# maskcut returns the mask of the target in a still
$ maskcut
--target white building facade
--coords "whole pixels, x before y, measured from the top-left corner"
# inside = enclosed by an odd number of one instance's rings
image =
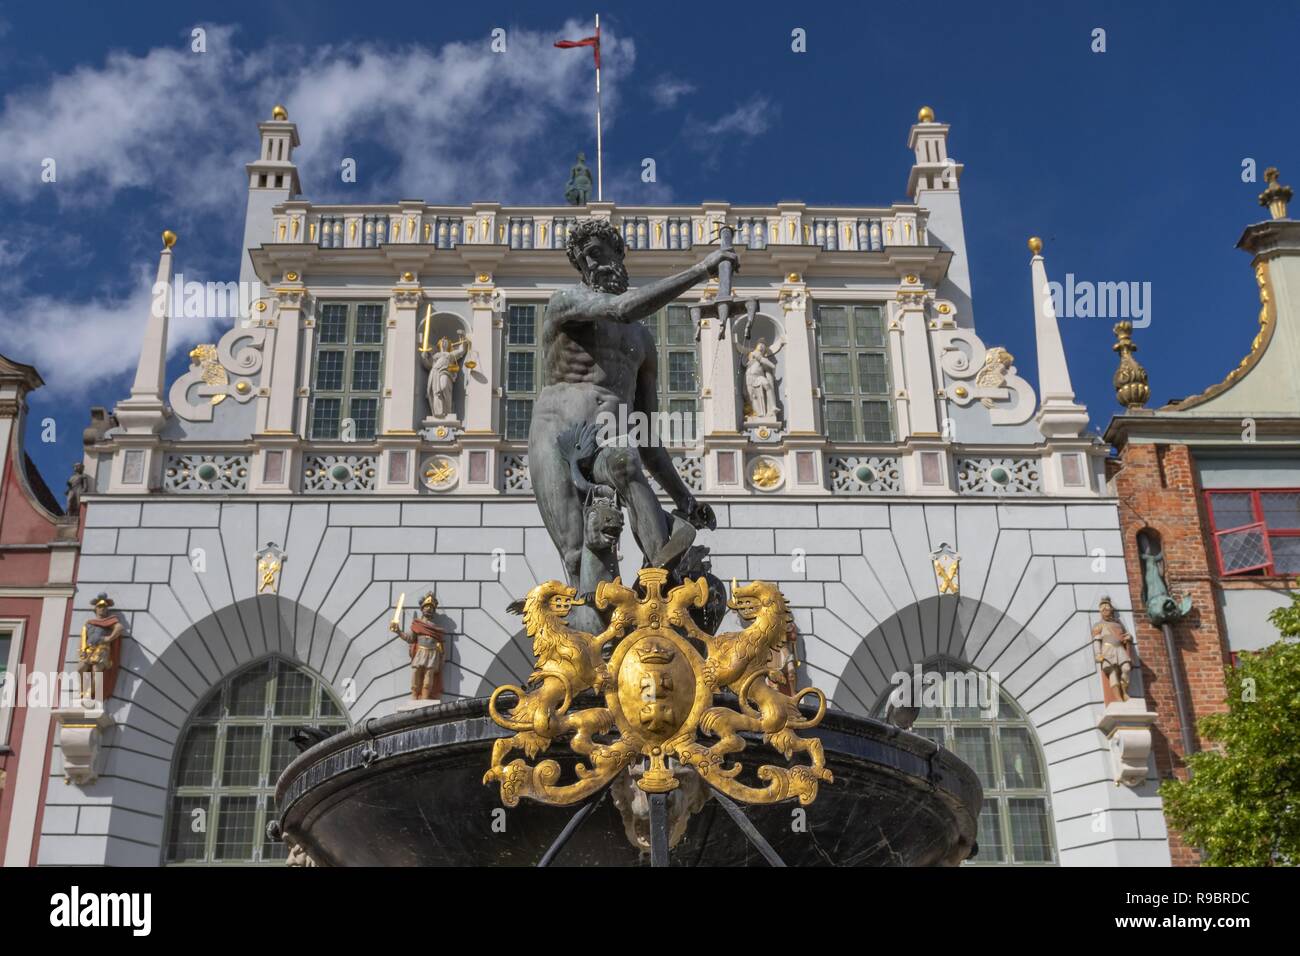
[[[1103,485],[1104,447],[1086,435],[1087,412],[1075,402],[1040,254],[1031,259],[1040,378],[1038,393],[1015,372],[1014,359],[975,331],[959,189],[962,167],[947,156],[948,127],[923,110],[907,141],[915,156],[903,203],[866,207],[746,206],[629,207],[592,201],[587,207],[436,206],[419,200],[368,206],[316,205],[301,195],[293,155],[298,129],[278,107],[251,164],[242,280],[267,290],[217,343],[196,343],[190,373],[165,383],[168,310],[151,315],[134,386],[85,458],[93,477],[68,652],[71,661],[94,595],[107,591],[130,634],[90,764],[71,786],[57,747],[44,790],[38,861],[43,864],[259,863],[283,858],[262,836],[295,726],[342,727],[392,712],[409,694],[408,648],[387,630],[397,604],[435,589],[451,641],[443,698],[484,696],[500,683],[524,681],[532,665],[519,624],[504,608],[537,582],[565,576],[530,493],[526,436],[531,404],[542,384],[541,325],[550,293],[577,280],[563,244],[577,218],[608,218],[624,236],[632,285],[679,271],[709,252],[721,224],[733,225],[742,265],[734,294],[759,301],[750,339],[776,345],[776,415],[756,416],[747,402],[736,329],[694,328],[689,309],[717,292],[704,284],[651,319],[659,348],[660,408],[681,415],[670,436],[679,475],[719,515],[718,531],[701,533],[719,578],[776,580],[793,606],[802,672],[844,711],[880,715],[900,673],[976,671],[997,677],[1001,702],[990,715],[949,699],[923,709],[915,729],[952,748],[981,774],[986,793],[977,864],[1164,865],[1170,861],[1161,807],[1141,741],[1099,730],[1103,694],[1090,643],[1100,597],[1110,595],[1133,630],[1115,502]],[[467,339],[450,415],[432,415],[420,348]],[[621,554],[625,581],[642,559],[628,533]],[[171,241],[160,255],[159,281],[173,275]]]

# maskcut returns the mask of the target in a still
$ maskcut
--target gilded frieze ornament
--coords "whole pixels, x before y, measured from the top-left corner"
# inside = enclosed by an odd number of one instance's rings
[[[732,799],[763,805],[796,797],[804,805],[814,802],[821,781],[832,782],[820,739],[800,737],[795,731],[818,726],[827,708],[823,692],[810,686],[790,697],[770,684],[772,653],[787,641],[790,618],[785,598],[775,585],[760,581],[733,587],[727,604],[747,625],[742,631],[712,635],[696,626],[689,609],[706,607],[710,588],[704,577],[686,581],[663,595],[669,572],[652,566],[638,572],[642,596],[616,579],[598,583],[594,598],[596,608],[609,613],[609,627],[595,635],[569,627],[564,620],[574,606],[583,604],[575,589],[555,580],[539,584],[511,609],[522,613],[526,631],[533,641],[534,668],[526,687],[507,685],[495,689],[488,704],[491,719],[514,734],[496,741],[484,783],[498,783],[503,804],[514,807],[522,797],[553,805],[570,805],[597,793],[636,761],[646,761],[635,785],[648,794],[676,790],[687,771]],[[797,753],[807,754],[810,764],[759,766],[756,777],[767,786],[754,787],[738,781],[742,766],[729,760],[747,747],[741,733],[763,733],[765,741],[789,760]],[[516,750],[533,760],[548,750],[557,737],[571,734],[570,748],[580,759],[572,782],[562,782],[559,762],[549,758],[532,765],[522,758],[505,761]],[[570,710],[576,698],[589,689],[604,697],[604,706]],[[736,695],[738,709],[714,705],[714,694],[728,689]],[[816,714],[806,717],[797,706],[804,697],[816,698]],[[514,695],[515,705],[504,712],[499,705],[503,694]],[[613,735],[612,743],[597,742],[596,735]],[[699,740],[699,733],[717,740],[709,746]],[[606,663],[603,649],[617,641]]]
[[[204,384],[219,387],[227,385],[229,380],[226,370],[220,363],[215,344],[198,344],[189,353],[192,364],[198,368],[200,378]],[[210,401],[212,405],[218,404],[227,397],[227,393],[223,390],[211,395]]]
[[[959,595],[959,577],[960,555],[945,542],[941,542],[938,548],[931,553],[932,561],[936,577],[937,590],[940,595],[947,594]]]
[[[1007,375],[1014,372],[1012,365],[1015,357],[1003,347],[990,347],[987,351],[982,365],[975,377],[975,384],[986,389],[1004,389],[1007,385]],[[995,404],[993,397],[986,394],[980,401],[985,407],[993,408]]]
[[[457,480],[457,471],[455,463],[450,459],[444,456],[437,456],[427,460],[423,473],[423,479],[426,487],[434,491],[446,491],[453,487]]]
[[[1111,348],[1120,355],[1120,364],[1113,378],[1113,382],[1117,399],[1125,408],[1134,409],[1143,407],[1149,399],[1150,391],[1147,371],[1132,357],[1137,348],[1131,337],[1132,325],[1131,321],[1121,321],[1114,326],[1116,342]]]
[[[761,458],[756,460],[750,470],[750,479],[754,486],[766,491],[773,490],[782,484],[784,477],[781,467],[775,460],[767,458]]]
[[[268,542],[265,547],[257,552],[257,593],[278,593],[278,586],[280,574],[286,554],[272,542]]]

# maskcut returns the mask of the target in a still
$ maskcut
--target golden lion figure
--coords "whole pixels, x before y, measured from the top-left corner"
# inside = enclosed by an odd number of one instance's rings
[[[590,687],[601,693],[610,676],[600,654],[604,645],[621,634],[626,618],[616,611],[608,628],[596,636],[567,627],[564,621],[573,606],[583,604],[575,589],[553,580],[534,587],[521,604],[526,633],[532,638],[536,665],[527,682],[531,690],[508,684],[495,689],[488,702],[489,715],[499,725],[516,732],[513,736],[495,741],[492,753],[492,767],[484,777],[485,784],[497,779],[506,783],[503,761],[512,751],[522,749],[530,759],[547,750],[555,737],[572,732],[571,749],[580,754],[589,755],[594,745],[592,734],[608,732],[613,718],[606,708],[592,708],[567,714],[574,697]],[[519,699],[509,712],[502,714],[496,705],[500,694],[510,691]]]
[[[708,655],[703,667],[705,681],[714,688],[730,688],[737,696],[741,712],[716,706],[705,711],[698,728],[719,741],[709,748],[695,742],[681,748],[681,759],[707,776],[712,772],[731,779],[739,773],[741,765],[723,766],[726,756],[746,749],[741,731],[762,732],[765,741],[789,760],[796,752],[808,754],[812,766],[791,768],[796,779],[789,782],[802,798],[810,786],[815,797],[815,780],[833,782],[832,772],[826,768],[822,741],[798,736],[794,731],[817,726],[826,713],[825,695],[817,688],[803,688],[791,698],[763,680],[769,676],[771,651],[784,642],[791,618],[784,597],[776,586],[759,580],[740,587],[733,581],[732,596],[727,605],[749,624],[743,631],[711,635],[698,629],[687,614],[674,621],[707,647]],[[819,700],[816,715],[805,718],[797,703],[810,694]],[[779,774],[760,773],[760,777],[780,783]],[[702,578],[697,586],[707,588]],[[709,781],[724,790],[717,780]]]

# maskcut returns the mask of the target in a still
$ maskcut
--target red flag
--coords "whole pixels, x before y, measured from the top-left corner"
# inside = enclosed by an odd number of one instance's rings
[[[555,41],[554,46],[557,48],[571,48],[587,46],[593,47],[594,60],[596,69],[600,70],[600,32],[598,27],[596,34],[592,36],[579,40],[565,40]]]

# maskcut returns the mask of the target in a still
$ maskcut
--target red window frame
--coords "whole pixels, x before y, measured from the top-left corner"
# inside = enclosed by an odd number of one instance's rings
[[[1207,523],[1211,533],[1220,575],[1225,577],[1242,575],[1254,571],[1263,570],[1267,576],[1289,576],[1291,572],[1276,572],[1274,565],[1271,539],[1275,537],[1300,537],[1300,529],[1269,529],[1262,510],[1261,494],[1280,493],[1300,493],[1300,488],[1290,487],[1273,488],[1217,488],[1204,490]],[[1237,568],[1230,571],[1225,569],[1221,547],[1221,540],[1223,535],[1250,530],[1256,528],[1262,530],[1266,562],[1249,567]],[[1216,494],[1245,494],[1250,496],[1252,515],[1255,520],[1246,524],[1230,528],[1218,528],[1215,523],[1212,496]]]

